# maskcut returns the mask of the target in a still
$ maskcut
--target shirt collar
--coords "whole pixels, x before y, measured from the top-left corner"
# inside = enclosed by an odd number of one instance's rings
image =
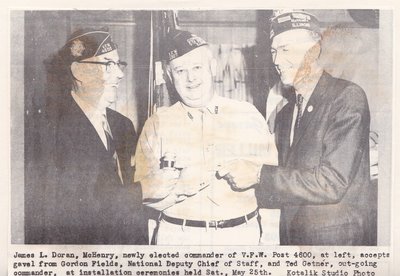
[[[216,95],[215,95],[213,97],[206,107],[207,110],[212,114],[218,114],[220,105],[221,105],[221,97]]]
[[[202,111],[206,111],[210,113],[211,114],[218,114],[219,112],[219,108],[221,104],[220,98],[222,97],[215,95],[214,95],[212,99],[210,101],[205,107],[197,108],[190,107],[181,102],[179,102],[180,105],[185,112],[187,112],[189,118],[192,119],[198,114]]]

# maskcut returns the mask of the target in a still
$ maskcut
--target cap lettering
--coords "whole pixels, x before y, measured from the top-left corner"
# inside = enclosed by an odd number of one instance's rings
[[[292,25],[292,27],[296,28],[301,27],[305,27],[309,28],[311,27],[310,23],[297,22],[293,22]]]
[[[205,41],[199,37],[195,36],[190,37],[192,38],[187,39],[187,43],[191,46],[199,46],[206,43],[205,42]]]
[[[177,49],[173,49],[175,50],[170,51],[168,54],[170,60],[174,59],[174,58],[178,57],[178,53]]]
[[[285,22],[291,20],[291,16],[290,15],[286,15],[288,16],[281,17],[277,19],[278,23],[280,23]]]
[[[109,52],[113,50],[112,45],[111,47],[110,43],[106,43],[105,45],[104,43],[101,47],[101,51],[99,52],[104,53],[105,53]]]
[[[293,19],[300,19],[307,20],[307,21],[311,20],[311,17],[309,15],[300,13],[292,13]]]

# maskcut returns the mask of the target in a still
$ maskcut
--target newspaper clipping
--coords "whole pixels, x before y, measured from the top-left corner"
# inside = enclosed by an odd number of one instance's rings
[[[10,233],[8,251],[8,275],[18,276],[39,275],[226,275],[354,276],[399,275],[393,262],[391,207],[392,179],[393,9],[274,9],[174,9],[79,9],[10,9],[10,58],[11,138]]]

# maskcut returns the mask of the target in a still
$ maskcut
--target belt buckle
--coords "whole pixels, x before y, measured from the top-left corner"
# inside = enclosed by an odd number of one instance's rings
[[[225,221],[224,220],[220,220],[216,222],[216,228],[223,228],[225,223]]]
[[[225,227],[226,221],[227,220],[221,220],[215,221],[217,220],[213,220],[209,221],[209,224],[208,224],[210,228],[215,228],[217,230],[219,228],[221,229]]]
[[[217,230],[218,227],[217,222],[218,221],[212,220],[208,222],[207,225],[209,225],[210,228],[215,228]]]

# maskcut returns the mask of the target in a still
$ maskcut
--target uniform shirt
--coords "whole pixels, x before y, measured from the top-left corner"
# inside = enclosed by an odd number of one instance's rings
[[[209,180],[209,186],[199,192],[195,195],[164,210],[164,214],[178,218],[200,220],[217,220],[234,218],[248,214],[258,208],[253,188],[243,191],[233,191],[226,181],[215,176],[218,166],[235,159],[245,159],[265,164],[277,163],[268,153],[270,147],[274,146],[274,142],[267,129],[267,125],[263,117],[250,103],[237,101],[215,96],[208,106],[202,109],[190,108],[179,102],[170,107],[162,108],[146,122],[140,137],[136,153],[136,168],[135,181],[140,181],[145,178],[160,170],[160,159],[167,154],[176,156],[176,162],[178,167],[188,167],[197,166],[203,169],[205,178]],[[156,180],[145,182],[157,189],[158,184]],[[143,187],[144,199],[151,199],[146,193]]]
[[[71,93],[72,97],[77,104],[82,110],[95,129],[101,140],[106,149],[108,149],[107,146],[107,140],[104,127],[106,127],[111,136],[112,136],[111,131],[106,118],[106,110],[100,110],[83,99],[77,93],[73,91],[71,91]]]

